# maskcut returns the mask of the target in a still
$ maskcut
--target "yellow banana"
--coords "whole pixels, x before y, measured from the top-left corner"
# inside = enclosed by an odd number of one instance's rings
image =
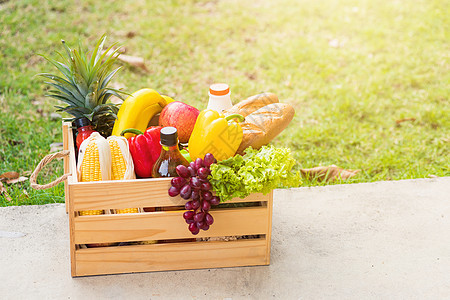
[[[160,95],[166,100],[166,104],[168,104],[175,101],[175,100],[170,97],[166,95]]]
[[[112,135],[119,136],[122,131],[129,128],[134,128],[144,132],[146,129],[149,122],[153,116],[161,112],[164,107],[170,102],[171,98],[166,96],[161,96],[159,93],[152,89],[142,89],[135,92],[126,99],[121,106],[117,115],[117,120],[116,120],[113,128]],[[126,139],[133,136],[132,132],[125,134]]]

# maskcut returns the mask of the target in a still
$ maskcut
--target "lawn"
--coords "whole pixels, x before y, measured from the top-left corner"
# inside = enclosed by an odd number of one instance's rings
[[[85,47],[93,47],[100,36],[106,32],[110,44],[116,41],[123,45],[127,55],[142,57],[146,60],[148,71],[126,65],[116,77],[115,84],[129,92],[148,87],[202,109],[206,107],[208,86],[214,82],[230,83],[234,103],[262,91],[277,93],[281,101],[295,106],[296,114],[292,123],[273,143],[278,146],[291,148],[298,162],[297,169],[334,164],[344,168],[362,170],[357,176],[341,183],[449,176],[450,110],[450,20],[448,16],[450,1],[326,0],[317,1],[295,0],[269,1],[126,1],[50,1],[0,1],[0,173],[14,170],[27,177],[44,156],[50,152],[50,144],[62,141],[61,120],[51,116],[57,103],[45,97],[43,79],[34,76],[40,72],[54,72],[53,67],[37,54],[45,54],[56,58],[55,50],[62,51],[60,40],[65,39],[70,46],[82,41]],[[26,182],[7,186],[12,202],[0,195],[0,206],[61,202],[65,199],[63,185],[43,191],[33,191]],[[39,183],[46,183],[62,175],[62,161],[51,164],[39,177]],[[320,183],[305,181],[303,185],[315,185]]]

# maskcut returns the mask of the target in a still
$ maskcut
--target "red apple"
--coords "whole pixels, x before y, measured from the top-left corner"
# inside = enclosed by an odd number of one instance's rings
[[[159,121],[159,125],[164,127],[171,126],[177,128],[179,141],[182,143],[187,143],[193,130],[196,121],[199,114],[199,110],[194,107],[179,101],[175,101],[168,104],[164,108],[160,114]]]

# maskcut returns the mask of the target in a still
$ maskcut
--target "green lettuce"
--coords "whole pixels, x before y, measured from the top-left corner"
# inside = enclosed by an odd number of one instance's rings
[[[272,146],[264,146],[258,150],[250,148],[246,149],[243,156],[237,155],[231,158],[221,161],[216,164],[211,165],[211,174],[209,178],[213,190],[220,198],[222,202],[227,201],[235,197],[244,198],[253,193],[261,193],[266,194],[275,188],[286,187],[298,187],[301,183],[301,178],[299,172],[291,171],[296,162],[288,148],[276,148]]]

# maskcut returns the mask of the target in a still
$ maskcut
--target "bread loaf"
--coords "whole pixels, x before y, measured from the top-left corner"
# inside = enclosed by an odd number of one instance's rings
[[[277,95],[270,93],[262,93],[257,95],[252,96],[236,104],[223,112],[227,116],[233,114],[240,114],[245,117],[249,115],[259,109],[265,106],[270,104],[279,102]]]
[[[272,103],[257,110],[245,117],[245,121],[240,124],[243,130],[243,139],[237,151],[237,153],[242,155],[247,147],[251,146],[255,149],[258,149],[267,144],[283,131],[293,119],[295,112],[294,108],[291,105],[283,103]]]

